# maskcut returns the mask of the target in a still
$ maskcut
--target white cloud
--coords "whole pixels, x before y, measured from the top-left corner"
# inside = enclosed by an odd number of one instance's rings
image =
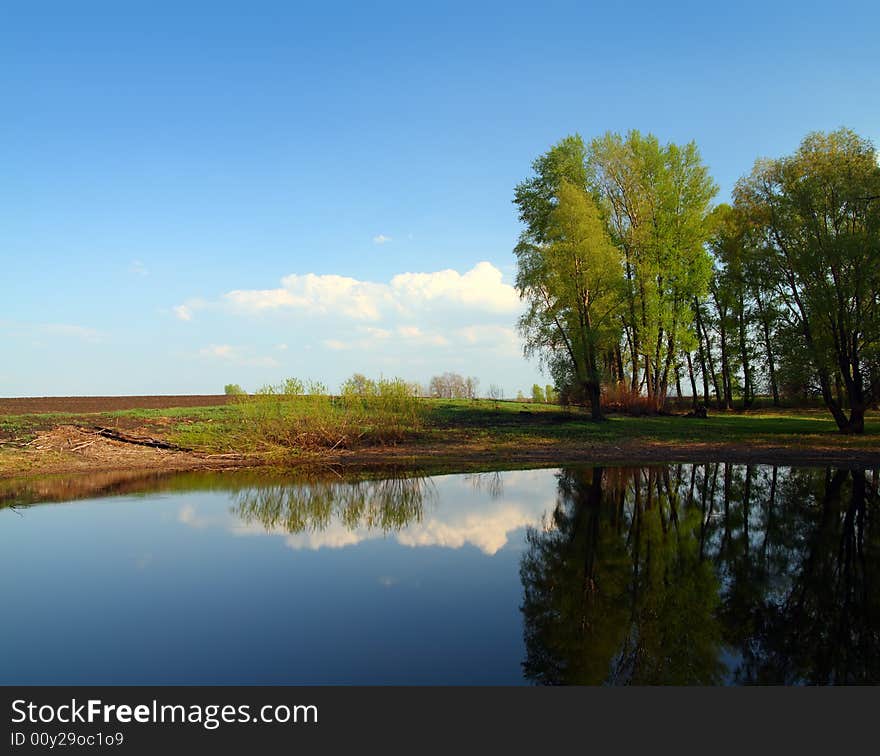
[[[311,273],[304,275],[292,274],[282,278],[282,288],[259,290],[233,290],[223,297],[236,310],[246,312],[259,312],[288,308],[296,309],[315,315],[338,314],[357,320],[379,320],[381,307],[391,304],[389,292],[381,285],[336,275],[316,275]]]
[[[392,238],[383,234],[379,234],[373,237],[373,243],[380,245],[393,241]]]
[[[227,344],[211,345],[199,350],[198,356],[205,358],[217,359],[227,361],[238,365],[264,367],[275,367],[279,363],[272,357],[251,356],[246,352]]]
[[[105,339],[105,334],[93,328],[76,324],[66,323],[40,323],[0,320],[0,331],[4,331],[13,336],[29,339],[32,345],[40,347],[45,346],[44,340],[47,336],[51,339],[75,340],[93,344],[102,343]]]
[[[393,277],[390,286],[395,298],[402,306],[412,308],[431,303],[439,302],[456,305],[463,305],[485,311],[501,313],[512,313],[520,310],[520,299],[514,287],[503,282],[502,272],[490,263],[485,261],[479,263],[463,274],[451,269],[430,273],[402,273]]]
[[[373,327],[365,327],[361,329],[371,337],[378,340],[382,340],[390,338],[392,335],[392,331],[386,329]]]
[[[199,351],[200,356],[215,357],[226,359],[231,359],[234,355],[233,347],[229,345],[211,345],[211,346],[203,348]]]
[[[426,380],[431,373],[451,370],[479,376],[485,385],[501,380],[512,394],[522,387],[544,379],[523,358],[520,338],[515,325],[524,308],[514,287],[508,283],[499,268],[486,260],[463,270],[446,269],[427,272],[402,272],[377,281],[333,274],[293,273],[282,278],[276,288],[233,289],[213,300],[190,298],[173,308],[177,318],[201,318],[213,342],[221,344],[240,331],[228,319],[247,319],[241,325],[253,332],[254,324],[264,339],[271,339],[271,353],[279,356],[281,342],[300,353],[313,348],[315,354],[307,369],[331,382],[340,381],[356,367],[348,358],[356,359],[358,371],[402,376],[414,380]],[[525,379],[516,375],[527,370]]]
[[[190,321],[193,315],[192,310],[189,306],[185,304],[181,304],[173,307],[172,309],[174,313],[177,318],[183,321]]]
[[[451,269],[427,273],[403,273],[396,275],[387,283],[364,281],[338,275],[292,274],[282,278],[280,289],[230,290],[223,299],[237,311],[255,313],[288,308],[315,315],[335,314],[357,320],[375,321],[390,313],[404,313],[439,307],[453,308],[462,306],[481,312],[512,314],[520,310],[521,304],[515,288],[503,282],[503,273],[489,262],[481,262],[463,274]]]
[[[73,324],[57,323],[38,325],[38,329],[48,334],[61,336],[67,338],[72,338],[91,343],[99,343],[102,339],[101,335],[96,329]]]

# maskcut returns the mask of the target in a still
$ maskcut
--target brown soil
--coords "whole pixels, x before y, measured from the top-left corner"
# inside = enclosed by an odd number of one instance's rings
[[[30,443],[17,445],[6,451],[0,461],[0,478],[23,474],[34,475],[104,471],[175,471],[209,469],[224,469],[246,466],[255,462],[241,454],[209,454],[186,451],[172,451],[105,438],[93,430],[70,425],[64,425],[39,432]]]
[[[265,466],[306,469],[331,468],[337,471],[359,472],[393,467],[435,471],[463,471],[502,465],[547,466],[580,462],[643,464],[666,462],[721,462],[805,465],[811,464],[880,467],[880,452],[833,448],[796,448],[720,442],[696,444],[666,443],[641,440],[618,445],[561,443],[501,446],[484,442],[461,442],[375,447],[349,451],[344,450],[282,459],[240,454],[211,454],[180,450],[163,450],[103,437],[92,429],[70,425],[39,431],[30,443],[5,448],[0,458],[0,479],[78,473],[114,473],[152,474],[176,471],[223,470]],[[135,435],[151,435],[149,427],[132,428]]]
[[[116,396],[94,397],[40,397],[18,398],[0,398],[0,414],[15,415],[46,413],[68,413],[79,414],[109,412],[136,409],[163,409],[183,407],[199,407],[225,405],[236,398],[224,395],[170,395],[168,396]]]

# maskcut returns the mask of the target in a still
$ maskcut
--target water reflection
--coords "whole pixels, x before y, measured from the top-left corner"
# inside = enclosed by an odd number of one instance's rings
[[[558,473],[558,502],[542,528],[530,528],[521,566],[525,644],[524,675],[541,684],[876,683],[880,678],[880,603],[876,583],[880,570],[877,475],[857,470],[821,470],[713,464],[640,469],[567,469]]]
[[[610,684],[877,683],[880,679],[880,542],[878,473],[857,470],[721,464],[640,467],[573,467],[442,476],[388,475],[382,479],[302,478],[262,472],[133,478],[100,477],[91,482],[58,479],[0,488],[0,595],[15,611],[0,652],[0,682],[70,684]],[[37,507],[53,499],[71,503]]]
[[[420,475],[376,480],[312,479],[306,482],[265,483],[235,492],[229,518],[207,517],[188,505],[181,511],[180,520],[195,527],[220,526],[238,534],[264,533],[287,536],[286,543],[293,549],[340,548],[387,536],[406,546],[436,546],[455,549],[470,545],[491,556],[506,546],[514,534],[520,535],[525,527],[538,521],[551,504],[555,471],[546,469],[428,477]]]
[[[378,530],[385,533],[398,531],[410,524],[421,522],[425,506],[436,500],[436,489],[431,478],[415,476],[374,481],[357,481],[351,482],[319,480],[308,483],[269,486],[241,491],[237,495],[233,513],[247,525],[258,523],[268,531],[280,529],[289,534],[323,531],[336,521],[350,531],[361,529]]]

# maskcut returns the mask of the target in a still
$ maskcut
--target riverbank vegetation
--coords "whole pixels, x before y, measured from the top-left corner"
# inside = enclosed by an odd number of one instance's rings
[[[772,408],[712,412],[708,418],[685,417],[685,407],[672,414],[634,416],[628,413],[609,413],[606,422],[595,423],[584,408],[505,400],[445,400],[405,396],[397,400],[379,399],[345,405],[338,396],[288,397],[279,392],[258,396],[252,402],[156,409],[136,409],[98,413],[56,413],[0,416],[0,476],[115,470],[178,470],[276,465],[342,465],[356,470],[402,466],[436,470],[477,468],[499,464],[555,464],[567,461],[637,461],[707,460],[861,464],[876,467],[880,462],[880,412],[868,412],[863,435],[839,434],[833,420],[823,408]],[[132,444],[96,433],[96,428],[112,428],[118,437],[151,438],[173,445],[179,452]],[[366,413],[371,401],[388,402],[385,429]],[[337,417],[332,427],[323,418],[329,409]]]
[[[370,379],[357,374],[343,384],[340,394],[331,396],[323,383],[290,378],[281,384],[264,387],[252,395],[243,395],[234,408],[229,426],[240,448],[264,450],[277,447],[305,451],[319,449],[352,448],[359,445],[396,443],[422,429],[426,406],[420,401],[416,387],[400,379]]]

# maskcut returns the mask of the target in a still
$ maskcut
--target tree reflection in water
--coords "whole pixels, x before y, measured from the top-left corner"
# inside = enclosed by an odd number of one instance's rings
[[[534,682],[544,684],[876,683],[880,678],[880,598],[875,587],[880,571],[880,527],[878,523],[878,477],[876,471],[803,469],[709,464],[635,469],[575,468],[559,472],[557,506],[542,529],[530,529],[521,565],[526,652],[523,672]]]
[[[233,512],[246,523],[259,523],[268,530],[282,530],[288,533],[314,532],[323,530],[336,520],[350,530],[361,528],[391,532],[400,530],[410,523],[420,522],[426,506],[435,500],[436,492],[430,477],[412,476],[380,480],[340,481],[318,480],[248,489],[238,494]]]

